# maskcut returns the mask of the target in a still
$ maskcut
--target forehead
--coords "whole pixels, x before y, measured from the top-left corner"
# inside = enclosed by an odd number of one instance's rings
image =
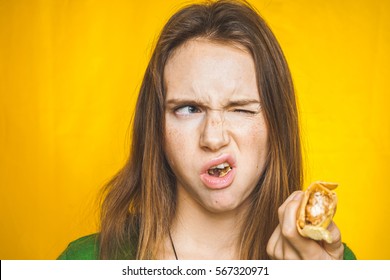
[[[246,91],[258,94],[257,89],[256,74],[254,62],[250,53],[243,46],[233,43],[212,41],[202,38],[189,40],[185,43],[176,49],[167,62],[164,73],[164,80],[169,96],[172,92],[181,92],[182,95],[189,91],[192,94],[207,92],[207,93],[218,92],[229,92]]]
[[[226,64],[236,62],[234,59],[246,60],[250,65],[254,63],[251,55],[247,49],[242,45],[235,42],[210,40],[206,38],[195,38],[187,41],[174,50],[169,57],[165,66],[166,71],[171,69],[173,65],[178,66],[181,64],[186,64],[186,68],[188,71],[188,62],[203,62],[207,61],[210,65],[212,63],[223,62]]]

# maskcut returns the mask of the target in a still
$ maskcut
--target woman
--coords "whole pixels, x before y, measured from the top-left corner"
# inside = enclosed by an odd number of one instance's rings
[[[108,185],[103,205],[101,230],[99,234],[86,237],[72,243],[59,258],[142,259],[332,259],[353,258],[353,254],[342,244],[339,229],[333,223],[329,228],[334,239],[333,243],[325,244],[301,237],[295,227],[296,213],[302,194],[302,163],[297,108],[290,72],[277,40],[265,23],[248,3],[233,1],[217,1],[187,6],[173,15],[163,29],[145,73],[138,99],[133,128],[131,153],[127,163]]]

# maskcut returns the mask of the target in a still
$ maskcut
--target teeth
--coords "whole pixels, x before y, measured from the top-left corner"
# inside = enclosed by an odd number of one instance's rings
[[[228,163],[224,163],[217,165],[210,168],[210,169],[214,169],[218,168],[219,169],[223,169],[230,166]]]
[[[216,165],[212,167],[208,170],[208,174],[211,175],[220,177],[224,177],[227,174],[232,170],[232,168],[229,164],[225,162],[218,165]]]
[[[225,169],[220,172],[219,177],[223,177],[227,174],[232,170],[230,167],[229,167]]]

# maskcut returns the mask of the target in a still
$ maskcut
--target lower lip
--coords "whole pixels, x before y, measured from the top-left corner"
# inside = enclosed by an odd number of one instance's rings
[[[200,176],[201,180],[205,186],[211,189],[222,189],[227,187],[231,185],[234,179],[235,175],[235,168],[233,168],[230,172],[223,177],[216,177],[212,176],[207,173],[205,173]]]

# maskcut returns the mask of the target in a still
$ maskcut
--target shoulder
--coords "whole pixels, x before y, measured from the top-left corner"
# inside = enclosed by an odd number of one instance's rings
[[[355,260],[357,259],[355,255],[351,249],[344,243],[343,242],[344,248],[344,254],[343,259],[346,260]]]
[[[60,260],[98,260],[99,251],[98,244],[99,246],[98,234],[92,234],[87,236],[82,237],[70,243],[64,251],[57,259]]]

